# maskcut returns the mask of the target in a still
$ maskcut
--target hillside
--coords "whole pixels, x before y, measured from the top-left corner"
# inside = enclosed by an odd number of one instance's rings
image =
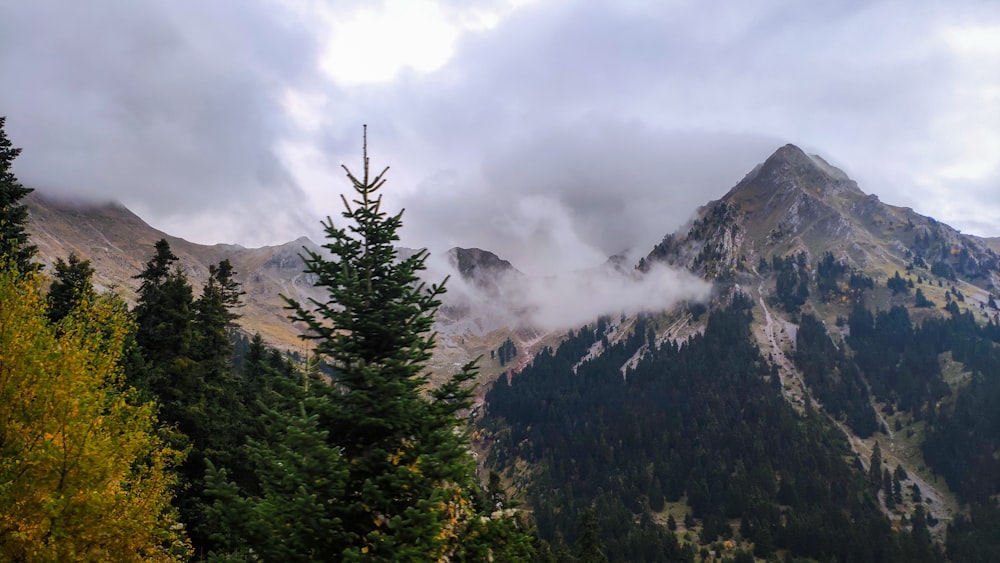
[[[58,257],[64,259],[72,252],[91,261],[95,271],[93,283],[100,290],[113,290],[132,303],[139,283],[132,277],[140,272],[152,255],[154,242],[165,238],[179,259],[179,264],[197,291],[207,279],[209,266],[229,258],[246,293],[243,299],[245,304],[239,311],[242,316],[241,325],[254,332],[259,331],[271,344],[290,349],[301,348],[297,329],[287,322],[280,293],[302,300],[315,295],[303,275],[299,253],[303,247],[317,248],[307,237],[283,245],[250,249],[235,245],[200,245],[167,234],[153,228],[122,205],[114,203],[98,204],[52,200],[36,192],[25,199],[31,213],[28,228],[43,265],[50,267]]]

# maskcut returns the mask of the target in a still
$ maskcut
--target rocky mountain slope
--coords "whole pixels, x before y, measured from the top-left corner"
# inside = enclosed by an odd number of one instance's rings
[[[116,203],[99,204],[57,201],[35,192],[26,199],[30,214],[28,229],[39,252],[40,261],[49,270],[57,258],[66,259],[71,252],[82,258],[90,260],[94,269],[94,284],[100,290],[113,290],[129,302],[134,300],[139,283],[133,277],[141,271],[153,253],[153,244],[160,239],[166,239],[179,259],[178,263],[197,292],[207,279],[209,267],[227,258],[233,264],[245,292],[241,324],[249,330],[258,331],[272,344],[291,349],[301,347],[297,329],[287,322],[280,294],[302,300],[316,295],[303,273],[299,254],[304,247],[316,248],[316,244],[304,237],[283,245],[250,249],[235,245],[200,245],[167,234],[153,228],[126,208]]]
[[[721,277],[754,270],[760,259],[805,252],[814,259],[828,251],[851,266],[881,276],[912,266],[935,266],[948,277],[960,276],[965,280],[987,290],[1000,289],[1000,260],[993,240],[966,235],[932,218],[917,214],[911,209],[884,204],[875,196],[866,194],[845,174],[819,157],[808,155],[793,145],[785,145],[754,169],[722,198],[703,207],[689,225],[664,239],[646,258],[679,265],[710,277]]]
[[[884,204],[876,196],[866,194],[844,172],[792,145],[785,145],[752,171],[719,200],[707,203],[686,226],[665,237],[638,265],[643,270],[661,261],[688,269],[715,282],[717,297],[736,291],[747,294],[755,301],[753,334],[759,348],[776,365],[785,398],[801,411],[810,408],[828,413],[830,420],[847,436],[852,449],[865,468],[877,442],[889,467],[902,466],[921,493],[929,515],[947,523],[962,511],[954,493],[928,466],[920,452],[925,423],[870,395],[879,430],[864,438],[824,404],[797,361],[797,332],[804,314],[822,321],[835,347],[843,348],[850,329],[844,322],[856,301],[875,312],[903,306],[914,321],[955,316],[941,310],[947,303],[983,323],[1000,321],[1000,312],[992,306],[1000,292],[1000,262],[996,240],[969,236],[910,209]],[[971,374],[944,354],[939,359],[955,390]],[[914,505],[885,511],[896,524],[904,523]],[[937,526],[931,532],[941,540],[946,526]],[[896,276],[904,287],[898,291],[890,288]],[[926,302],[920,304],[912,295],[918,289]],[[952,402],[946,398],[937,408]],[[860,279],[861,290],[853,286]]]

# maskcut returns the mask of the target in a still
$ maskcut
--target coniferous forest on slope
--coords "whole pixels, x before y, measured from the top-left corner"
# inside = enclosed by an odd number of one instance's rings
[[[865,459],[879,470],[865,469],[830,419],[809,408],[800,416],[782,396],[776,368],[762,357],[750,333],[752,303],[738,292],[728,308],[711,313],[705,332],[680,343],[668,341],[657,346],[649,318],[640,318],[632,336],[608,347],[609,319],[569,333],[561,347],[541,351],[530,367],[491,388],[482,425],[493,448],[489,464],[513,477],[519,459],[532,468],[522,482],[542,536],[555,543],[579,541],[582,518],[596,517],[610,561],[658,560],[664,549],[679,561],[693,556],[689,547],[679,547],[674,529],[697,532],[697,543],[712,547],[735,535],[752,543],[755,557],[769,557],[778,549],[790,556],[820,560],[885,561],[938,560],[943,556],[930,542],[927,528],[942,525],[926,517],[918,496],[904,531],[892,531],[878,503],[892,511],[903,499],[900,470]],[[972,509],[948,526],[946,557],[958,561],[990,561],[998,551],[996,494],[1000,491],[1000,464],[997,460],[1000,423],[994,407],[1000,399],[1000,328],[992,321],[982,324],[951,300],[945,307],[948,315],[913,324],[905,306],[872,312],[862,304],[863,291],[874,285],[846,268],[825,268],[820,261],[815,271],[850,280],[856,303],[844,322],[850,329],[846,341],[837,345],[813,314],[801,314],[794,361],[825,410],[863,437],[879,430],[870,395],[890,411],[904,412],[927,425],[922,451],[927,462]],[[972,374],[969,383],[953,393],[942,377],[940,354],[948,355]],[[678,529],[669,505],[680,500],[690,525]],[[643,345],[648,349],[634,368],[621,368]],[[589,353],[596,342],[607,350],[602,356]],[[809,288],[790,283],[796,294],[808,295]],[[802,257],[783,261],[794,266]]]
[[[782,548],[794,556],[847,561],[932,561],[938,558],[926,535],[892,532],[864,478],[844,460],[851,454],[844,439],[817,414],[797,415],[769,380],[770,367],[750,339],[750,302],[738,296],[730,307],[711,314],[705,333],[679,345],[669,342],[654,349],[623,375],[619,368],[647,340],[641,336],[617,346],[614,352],[575,366],[601,334],[584,327],[557,350],[542,352],[531,367],[513,378],[510,386],[496,385],[487,396],[497,442],[497,465],[502,466],[516,455],[541,467],[528,486],[527,501],[533,505],[540,535],[553,542],[560,536],[574,543],[580,513],[593,508],[609,561],[650,561],[691,559],[691,548],[680,549],[674,533],[656,521],[665,504],[685,500],[693,518],[701,523],[701,544],[732,538],[731,520],[740,519],[739,534],[754,543],[754,556],[767,557]]]

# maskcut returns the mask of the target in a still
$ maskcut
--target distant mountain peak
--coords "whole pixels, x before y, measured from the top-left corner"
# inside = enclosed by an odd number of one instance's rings
[[[863,195],[857,184],[841,170],[831,165],[824,159],[816,155],[809,155],[794,144],[786,144],[778,149],[761,164],[756,167],[725,196],[726,200],[758,199],[762,197],[772,198],[776,193],[795,194],[804,193],[814,197],[823,198],[830,195],[852,194],[852,196]]]
[[[509,261],[502,259],[492,252],[476,248],[466,248],[454,247],[447,252],[449,260],[456,269],[464,278],[482,281],[484,275],[494,277],[511,272],[518,272]]]
[[[1000,287],[1000,268],[996,252],[981,240],[962,235],[953,229],[907,209],[884,204],[875,196],[866,194],[842,171],[818,156],[807,154],[794,144],[781,147],[755,168],[723,197],[704,206],[689,225],[663,239],[645,260],[664,260],[710,277],[727,276],[734,272],[751,272],[759,260],[803,252],[813,261],[828,252],[853,267],[883,271],[903,270],[917,265],[940,263],[939,268],[948,267],[985,287]]]

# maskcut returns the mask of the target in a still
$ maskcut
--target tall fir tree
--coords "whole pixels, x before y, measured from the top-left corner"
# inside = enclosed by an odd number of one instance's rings
[[[582,563],[607,563],[608,560],[603,551],[600,536],[599,524],[596,516],[592,508],[587,508],[581,512],[578,525],[578,539],[576,543],[576,560]]]
[[[24,273],[35,268],[31,262],[37,248],[30,244],[26,227],[28,220],[28,210],[21,200],[33,190],[20,184],[11,169],[14,161],[22,150],[14,147],[8,138],[4,129],[6,117],[0,115],[0,258],[6,258],[8,265]]]
[[[383,210],[380,191],[388,168],[371,177],[365,136],[362,177],[358,178],[344,167],[356,195],[352,202],[343,197],[347,226],[337,227],[329,217],[323,226],[328,240],[324,247],[334,259],[306,248],[305,269],[327,293],[325,300],[312,300],[308,307],[286,297],[294,321],[304,322],[316,353],[336,370],[328,404],[320,419],[349,461],[345,485],[343,521],[350,541],[341,547],[344,558],[366,557],[381,560],[440,559],[457,551],[462,533],[472,519],[473,473],[465,433],[458,432],[457,412],[470,406],[471,393],[465,384],[476,375],[475,365],[467,365],[442,386],[431,390],[424,364],[430,358],[435,339],[429,333],[444,287],[440,285],[425,286],[418,278],[428,254],[425,250],[398,261],[396,247],[402,214],[390,215]]]
[[[264,440],[250,442],[260,481],[255,495],[237,489],[222,470],[210,469],[207,480],[217,501],[207,514],[228,541],[222,551],[235,556],[265,547],[252,545],[263,538],[274,556],[289,560],[307,560],[316,556],[344,560],[404,561],[528,559],[533,551],[530,534],[521,529],[519,520],[505,516],[480,518],[473,509],[479,493],[467,437],[456,415],[471,403],[470,381],[477,373],[471,362],[441,385],[431,386],[425,367],[435,343],[430,330],[444,285],[425,286],[418,277],[428,254],[425,250],[399,261],[395,247],[402,218],[382,211],[380,191],[386,171],[371,177],[365,137],[361,178],[345,169],[356,196],[350,204],[344,197],[346,226],[336,226],[330,218],[324,222],[327,254],[306,250],[305,269],[327,296],[304,305],[286,297],[292,320],[304,323],[318,358],[333,369],[332,381],[313,380],[295,411],[270,409]]]

